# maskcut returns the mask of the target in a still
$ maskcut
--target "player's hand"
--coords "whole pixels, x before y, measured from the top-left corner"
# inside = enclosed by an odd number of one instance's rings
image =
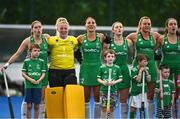
[[[4,70],[6,70],[10,64],[8,62],[6,63],[1,67],[1,71],[4,72]]]
[[[171,105],[173,106],[176,106],[174,104],[174,100],[171,100]],[[176,107],[174,107],[174,108],[175,108]]]
[[[113,79],[110,83],[109,81],[109,86],[111,86],[115,84],[115,81]]]
[[[38,84],[36,80],[32,79],[31,82],[31,83],[36,84]]]
[[[108,86],[108,82],[107,81],[103,81],[103,85]]]

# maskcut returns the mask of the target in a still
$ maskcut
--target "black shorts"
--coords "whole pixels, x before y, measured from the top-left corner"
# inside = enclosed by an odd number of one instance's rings
[[[75,73],[75,69],[63,70],[53,69],[49,69],[49,79],[48,77],[49,82],[49,86],[51,87],[55,87],[64,86],[68,84],[77,84],[77,79]]]

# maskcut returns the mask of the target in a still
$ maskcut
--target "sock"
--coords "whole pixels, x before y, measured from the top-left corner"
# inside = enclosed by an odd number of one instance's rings
[[[101,119],[105,119],[106,117],[106,112],[102,111],[101,112]]]
[[[110,118],[113,119],[114,119],[114,112],[112,113],[110,113]]]
[[[178,106],[178,102],[176,101],[177,102],[173,102],[175,103],[172,107],[171,112],[172,110],[172,114],[171,114],[173,119],[176,119],[177,117],[178,109],[177,108]]]
[[[135,112],[130,112],[130,118],[133,119],[135,118]]]
[[[42,101],[39,106],[39,114],[38,118],[42,119],[45,118],[45,103],[46,102]]]
[[[27,103],[23,101],[21,105],[21,118],[23,119],[27,118]]]
[[[95,104],[94,109],[94,118],[96,118],[96,119],[101,117],[101,114],[100,103],[98,102],[93,103]]]
[[[86,103],[85,104],[85,118],[89,119],[90,117],[90,102]]]
[[[149,104],[148,109],[148,118],[154,118],[154,105],[153,100],[148,100],[148,106]]]
[[[122,119],[127,118],[128,110],[128,104],[126,103],[122,103],[120,104],[121,106],[121,110],[120,108],[121,112],[121,117]]]

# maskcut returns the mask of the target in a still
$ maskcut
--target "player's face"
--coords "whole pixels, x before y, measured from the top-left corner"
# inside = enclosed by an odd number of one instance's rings
[[[142,67],[146,67],[148,63],[149,62],[145,59],[143,59],[143,60],[139,62],[139,65]]]
[[[168,33],[172,34],[176,34],[177,29],[178,31],[177,21],[174,19],[170,19],[168,23],[167,30],[168,28]]]
[[[35,48],[34,47],[31,51],[31,57],[33,58],[37,58],[39,56],[40,50],[41,49]]]
[[[37,36],[40,36],[42,33],[42,27],[41,23],[37,22],[38,23],[35,23],[32,29],[33,34]]]
[[[57,25],[57,29],[59,33],[61,38],[65,39],[68,35],[69,25],[66,23],[60,23]]]
[[[86,20],[86,24],[85,25],[88,32],[95,32],[96,28],[96,22],[93,18],[89,18]]]
[[[124,29],[122,24],[120,23],[116,23],[113,28],[113,31],[114,35],[118,35],[118,36],[123,34]]]
[[[168,78],[170,74],[170,69],[163,69],[161,72],[162,76],[164,79],[168,79]]]
[[[141,31],[144,32],[150,32],[151,30],[151,20],[149,19],[143,19],[141,23],[141,24],[140,28],[141,26]]]
[[[113,64],[113,63],[115,59],[115,54],[111,54],[109,53],[105,56],[105,60],[107,64]]]

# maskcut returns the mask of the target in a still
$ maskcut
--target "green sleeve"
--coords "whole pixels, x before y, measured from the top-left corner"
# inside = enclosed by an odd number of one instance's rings
[[[137,77],[138,73],[137,68],[132,68],[131,73],[131,78],[134,79]]]
[[[42,70],[40,71],[45,72],[46,72],[46,65],[44,61],[42,61]]]
[[[174,94],[175,92],[175,85],[173,81],[171,80],[169,80],[171,90],[171,94]]]
[[[22,72],[27,72],[27,63],[28,62],[24,61],[22,69]]]
[[[159,89],[160,85],[160,80],[156,80],[155,87],[155,89]]]
[[[120,66],[118,69],[118,77],[121,78],[122,78],[122,74]]]
[[[102,78],[102,67],[100,67],[98,73],[97,78],[103,79]]]

